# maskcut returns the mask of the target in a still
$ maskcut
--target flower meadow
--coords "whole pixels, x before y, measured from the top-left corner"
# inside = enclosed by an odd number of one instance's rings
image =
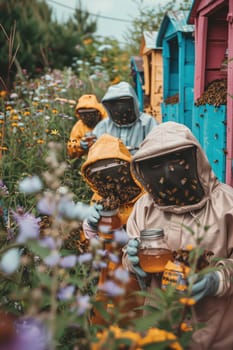
[[[80,169],[83,159],[67,159],[66,146],[70,131],[76,120],[74,109],[77,100],[83,93],[88,93],[89,83],[79,80],[70,70],[50,72],[32,81],[25,76],[23,80],[17,79],[13,90],[9,93],[2,91],[0,98],[0,168],[1,172],[0,183],[0,322],[0,350],[101,350],[118,349],[129,350],[172,349],[176,350],[185,349],[188,345],[195,327],[187,322],[191,318],[194,301],[188,296],[188,292],[181,295],[172,287],[165,290],[155,289],[151,295],[144,291],[139,291],[132,294],[132,298],[148,296],[151,300],[151,305],[138,307],[139,314],[144,308],[145,316],[133,317],[127,322],[121,322],[124,317],[124,305],[112,308],[111,312],[106,312],[106,306],[95,298],[101,269],[105,267],[108,261],[117,262],[119,258],[116,249],[110,253],[105,250],[101,242],[96,238],[81,244],[80,237],[82,221],[88,216],[89,204],[92,193],[80,175]],[[128,273],[119,267],[114,272],[114,276],[102,286],[102,290],[109,299],[109,303],[120,296],[124,296],[124,285],[128,280]],[[195,271],[195,266],[202,250],[190,248],[191,270]],[[91,317],[94,307],[100,312],[105,321],[100,324],[92,324]],[[114,239],[116,248],[118,244],[126,244],[127,238],[116,232]]]

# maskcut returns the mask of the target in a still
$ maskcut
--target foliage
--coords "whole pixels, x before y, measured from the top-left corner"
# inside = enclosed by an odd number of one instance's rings
[[[132,55],[138,54],[140,48],[141,40],[144,31],[158,31],[161,22],[166,12],[172,10],[190,10],[192,2],[191,0],[177,1],[169,1],[171,0],[165,2],[159,3],[157,7],[145,7],[142,1],[136,1],[138,8],[138,16],[132,19],[132,27],[127,30],[125,34],[125,38],[128,44],[128,48]]]
[[[52,20],[52,12],[46,2],[37,0],[22,2],[22,0],[11,0],[7,1],[0,0],[0,21],[1,25],[0,36],[0,42],[2,50],[0,61],[1,90],[11,90],[16,73],[20,74],[23,80],[25,70],[29,78],[34,78],[50,69],[64,69],[72,66],[75,73],[82,81],[85,78],[86,83],[85,90],[93,91],[98,89],[98,95],[102,95],[100,91],[104,89],[106,82],[116,82],[119,80],[129,80],[128,68],[129,56],[124,50],[120,48],[119,44],[116,40],[99,38],[96,34],[97,26],[97,19],[91,17],[89,13],[82,8],[80,0],[73,15],[64,23],[59,23],[55,20]],[[97,88],[100,83],[100,89]],[[92,79],[88,78],[92,75]]]

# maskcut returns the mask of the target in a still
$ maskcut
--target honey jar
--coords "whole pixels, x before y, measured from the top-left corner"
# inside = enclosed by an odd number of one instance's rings
[[[183,263],[178,261],[168,261],[168,263],[166,264],[162,278],[162,282],[161,289],[166,290],[169,285],[174,286],[177,291],[182,293],[186,291],[188,287],[188,284],[187,277],[190,271],[190,268]]]
[[[138,253],[139,258],[139,262],[141,267],[145,272],[152,273],[160,273],[164,271],[164,268],[168,261],[173,259],[173,255],[171,250],[170,250],[167,242],[165,238],[163,229],[148,229],[140,231],[140,238],[139,255]]]
[[[122,222],[120,217],[118,207],[117,209],[109,210],[104,210],[100,211],[100,215],[101,215],[100,219],[98,223],[98,230],[99,236],[102,240],[106,242],[110,242],[112,241],[114,237],[113,238],[114,231],[122,228]]]

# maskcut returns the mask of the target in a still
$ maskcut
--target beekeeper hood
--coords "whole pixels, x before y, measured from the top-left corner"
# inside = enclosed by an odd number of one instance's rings
[[[109,118],[111,118],[114,123],[119,127],[127,127],[133,125],[140,115],[139,104],[135,91],[129,83],[125,82],[121,82],[117,84],[110,86],[107,91],[102,100],[102,102],[108,113]]]
[[[166,122],[161,124],[152,130],[141,144],[139,150],[133,158],[132,165],[132,171],[145,188],[153,197],[155,204],[159,206],[161,210],[179,213],[200,208],[205,204],[209,197],[211,191],[218,182],[200,145],[188,128],[184,125],[172,122]]]
[[[91,94],[85,94],[79,98],[78,102],[75,109],[76,114],[77,118],[80,118],[83,122],[85,124],[90,128],[94,128],[98,122],[106,117],[107,115],[106,111],[102,104],[98,102],[98,101],[95,95]]]
[[[130,168],[131,154],[121,140],[112,136],[104,133],[94,144],[89,150],[87,160],[82,164],[81,171],[83,177],[90,187],[95,192],[104,199],[109,199],[113,201],[117,201],[120,205],[129,203],[136,200],[141,195],[142,187],[138,181],[131,173]]]

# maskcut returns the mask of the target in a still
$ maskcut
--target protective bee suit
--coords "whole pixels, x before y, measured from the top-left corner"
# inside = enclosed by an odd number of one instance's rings
[[[102,121],[94,128],[93,133],[99,138],[102,134],[106,133],[121,139],[125,145],[130,149],[131,155],[135,153],[141,143],[147,135],[157,123],[153,117],[145,113],[141,113],[139,109],[139,104],[136,93],[131,85],[126,82],[121,82],[117,84],[110,86],[101,101],[108,113],[108,118]]]
[[[93,145],[89,150],[87,157],[81,168],[81,172],[83,177],[94,193],[92,199],[92,203],[103,199],[109,198],[110,204],[114,203],[118,203],[119,207],[119,214],[123,226],[125,226],[129,215],[135,202],[143,193],[143,189],[140,183],[131,175],[130,168],[131,154],[121,140],[112,136],[104,133]],[[125,286],[125,290],[124,295],[113,300],[111,306],[111,310],[120,305],[120,301],[125,303],[122,312],[129,313],[121,322],[128,324],[129,320],[134,317],[134,313],[139,313],[139,311],[133,311],[135,307],[140,305],[139,298],[131,295],[134,291],[140,289],[138,282],[134,275],[130,275],[129,280]],[[119,263],[114,263],[110,262],[106,268],[101,270],[99,281],[100,285],[112,278],[113,271],[120,267],[122,268],[121,260],[123,244],[118,244],[115,252],[119,257]],[[83,227],[84,234],[86,239],[94,237],[98,237],[98,232],[97,225],[93,225],[90,219],[84,220]],[[94,312],[94,316],[92,322],[98,324],[104,323],[99,314]],[[102,302],[106,302],[106,297],[97,291],[97,296]],[[106,251],[112,247],[107,248],[105,244]],[[106,309],[108,309],[106,304]]]
[[[86,150],[81,147],[80,144],[81,139],[86,135],[84,134],[91,132],[98,122],[105,118],[108,115],[101,103],[99,103],[95,95],[87,94],[80,97],[76,106],[75,111],[76,117],[79,119],[73,127],[70,134],[70,137],[67,144],[67,151],[70,158],[82,157],[81,156],[86,153]]]
[[[132,171],[137,179],[144,185],[148,192],[136,202],[127,223],[127,232],[130,238],[140,237],[140,231],[146,228],[163,228],[171,250],[184,249],[189,244],[195,246],[197,236],[201,238],[200,246],[213,252],[215,258],[220,258],[214,261],[217,268],[216,276],[218,276],[217,288],[211,293],[206,293],[194,306],[197,323],[204,323],[205,327],[194,332],[193,341],[188,349],[194,350],[233,350],[232,315],[233,311],[233,189],[229,186],[218,181],[200,145],[188,128],[183,125],[172,122],[166,122],[153,129],[143,142],[132,160]],[[124,249],[123,264],[127,269],[134,271],[126,245]],[[154,286],[161,287],[153,274],[150,287]],[[213,286],[208,284],[202,289],[210,291]],[[187,228],[193,229],[194,236]]]

